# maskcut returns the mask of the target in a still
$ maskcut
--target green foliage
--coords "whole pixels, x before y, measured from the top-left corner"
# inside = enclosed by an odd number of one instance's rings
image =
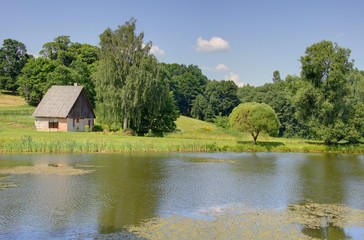
[[[19,84],[19,94],[24,97],[28,104],[35,106],[39,103],[46,92],[52,85],[72,85],[75,83],[84,86],[87,95],[92,105],[94,106],[95,88],[91,78],[91,75],[94,70],[94,65],[97,64],[98,58],[97,56],[98,48],[87,44],[73,43],[70,41],[69,36],[60,36],[54,39],[54,42],[45,43],[43,46],[43,50],[40,52],[42,56],[36,59],[30,59],[23,69],[17,83]]]
[[[273,78],[272,79],[273,83],[279,82],[282,81],[280,74],[281,73],[277,70],[276,69],[273,73]]]
[[[42,58],[35,59],[30,59],[28,63],[24,67],[18,81],[19,86],[18,90],[20,95],[24,98],[27,103],[35,107],[41,100],[46,91],[50,88],[52,83],[48,82],[48,74],[52,74],[55,69],[56,69],[57,65],[55,62],[48,59]]]
[[[361,127],[353,123],[353,119],[355,115],[355,110],[351,110],[351,106],[356,105],[357,101],[353,100],[352,94],[350,91],[350,73],[354,64],[350,60],[350,50],[343,48],[329,41],[322,41],[307,48],[305,55],[301,57],[302,71],[302,79],[303,83],[300,86],[294,99],[294,103],[297,109],[297,116],[308,128],[314,137],[321,140],[324,140],[326,144],[336,143],[343,140],[357,141],[360,135]]]
[[[155,57],[150,54],[151,43],[143,44],[144,33],[136,34],[136,20],[132,19],[114,31],[110,29],[105,30],[100,36],[100,61],[93,77],[95,84],[97,96],[97,107],[98,117],[101,122],[110,126],[113,125],[120,126],[124,129],[132,128],[139,134],[145,134],[150,128],[154,132],[163,132],[174,128],[173,121],[177,118],[174,112],[173,105],[171,102],[167,80],[165,74],[160,72],[159,66]]]
[[[258,87],[249,86],[249,85],[243,87],[238,89],[238,95],[242,103],[251,102],[265,103],[272,107],[275,111],[281,124],[279,131],[278,136],[283,137],[308,137],[308,133],[306,129],[301,122],[299,122],[295,115],[296,110],[294,104],[293,106],[292,100],[297,91],[297,87],[301,80],[297,77],[288,75],[284,81],[277,81],[273,83],[268,83]]]
[[[191,112],[192,106],[194,101],[198,95],[203,95],[208,81],[207,77],[203,75],[201,71],[197,66],[193,65],[188,66],[181,64],[161,64],[162,69],[166,74],[168,76],[170,89],[173,93],[179,110],[182,115],[187,116],[191,116]]]
[[[216,116],[214,120],[215,125],[220,128],[225,129],[229,129],[230,127],[229,117],[228,116],[224,116],[218,115],[220,116]]]
[[[236,85],[233,81],[215,81],[209,81],[207,85],[205,90],[204,95],[199,94],[193,102],[192,101],[193,105],[191,111],[191,116],[202,120],[209,121],[213,121],[216,116],[228,116],[231,112],[233,108],[237,106],[240,102],[237,96],[238,87]]]
[[[302,70],[301,74],[303,80],[310,82],[315,87],[323,87],[326,91],[333,90],[337,90],[346,91],[339,88],[346,82],[342,77],[351,71],[353,66],[353,62],[349,60],[351,51],[347,49],[339,47],[337,44],[330,41],[324,41],[326,40],[316,43],[307,48],[304,56],[301,57]]]
[[[17,80],[20,73],[22,69],[28,60],[29,58],[26,48],[24,44],[16,40],[10,39],[5,39],[2,48],[0,48],[0,89],[9,90],[15,92],[18,87]]]
[[[203,95],[199,94],[192,102],[193,105],[191,109],[191,116],[200,120],[209,119],[213,117],[211,106],[210,106],[208,101]]]
[[[256,141],[260,133],[264,131],[272,135],[276,135],[280,124],[276,114],[272,108],[266,104],[262,103],[245,103],[241,104],[235,108],[230,115],[230,123],[233,128],[239,131],[248,132],[252,135],[253,139],[253,143],[256,144]]]

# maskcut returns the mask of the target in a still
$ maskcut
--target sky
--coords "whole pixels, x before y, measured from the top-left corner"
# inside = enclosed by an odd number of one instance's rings
[[[24,43],[29,53],[38,55],[44,43],[52,41],[56,36],[69,35],[72,42],[86,43],[98,46],[100,34],[107,28],[115,29],[133,17],[137,20],[137,33],[144,32],[144,40],[153,44],[153,52],[160,62],[197,65],[210,80],[233,80],[240,86],[247,84],[258,86],[271,82],[274,70],[279,70],[283,79],[288,75],[300,75],[300,57],[304,55],[306,48],[315,43],[325,40],[333,41],[341,47],[352,49],[351,58],[355,60],[355,67],[364,71],[364,0],[250,0],[185,0],[181,1],[163,0],[64,0],[60,1],[40,0],[0,0],[0,45],[7,37]]]

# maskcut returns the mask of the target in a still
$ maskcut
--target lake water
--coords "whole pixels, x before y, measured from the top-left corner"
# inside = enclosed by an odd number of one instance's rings
[[[38,166],[59,165],[59,170],[65,165],[78,169],[89,170],[93,172],[76,175],[47,173],[0,174],[0,215],[0,238],[11,239],[31,239],[68,238],[81,239],[134,237],[126,234],[125,229],[131,225],[137,226],[151,218],[163,218],[171,216],[178,216],[197,219],[210,219],[203,212],[226,208],[230,206],[243,205],[253,209],[269,209],[276,210],[285,209],[288,205],[311,201],[318,204],[342,204],[351,208],[364,210],[364,155],[303,154],[296,153],[192,153],[134,154],[60,154],[0,155],[0,169],[9,169],[21,166]],[[331,235],[330,239],[340,239],[344,236],[353,239],[364,239],[364,227],[333,229],[339,233]],[[324,238],[330,229],[306,231],[308,235]]]

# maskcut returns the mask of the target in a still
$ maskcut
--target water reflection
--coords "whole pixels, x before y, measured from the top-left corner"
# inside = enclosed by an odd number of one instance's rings
[[[359,184],[357,177],[362,178],[363,174],[362,162],[359,155],[313,154],[299,166],[301,187],[300,188],[303,199],[319,203],[347,204],[351,206],[356,206],[363,207],[363,201],[362,190],[356,191],[349,188],[353,181],[357,182]],[[305,226],[302,228],[302,232],[307,235],[314,238],[339,240],[340,239],[352,239],[352,235],[343,228],[330,223],[326,225],[316,228],[312,228]],[[327,221],[326,216],[315,216],[321,218],[323,222]],[[346,216],[340,216],[344,218]]]
[[[94,164],[104,166],[96,171],[96,180],[98,184],[99,199],[101,203],[98,212],[98,228],[100,233],[109,233],[123,230],[127,225],[137,225],[144,219],[155,217],[158,205],[163,194],[158,186],[160,180],[164,178],[164,172],[159,170],[163,167],[158,158],[146,155],[133,156],[129,155],[107,155],[107,159],[97,158]]]
[[[130,225],[138,225],[145,220],[155,217],[175,215],[180,215],[199,218],[204,210],[215,209],[233,204],[245,204],[253,208],[285,208],[290,204],[295,204],[308,200],[319,203],[339,203],[364,210],[364,157],[359,155],[302,154],[276,153],[172,153],[170,154],[84,154],[74,155],[70,154],[26,155],[0,155],[0,168],[64,162],[76,168],[90,168],[96,172],[77,176],[37,175],[28,174],[7,176],[5,180],[14,183],[17,187],[0,190],[0,236],[8,239],[19,238],[77,238],[79,233],[87,233],[86,238],[98,238],[100,234],[118,233]],[[330,225],[315,230],[304,226],[301,231],[310,236],[322,238],[339,239],[352,236],[351,231]]]
[[[303,233],[313,238],[321,239],[340,240],[348,239],[352,239],[351,235],[347,235],[344,229],[340,227],[329,224],[329,225],[325,227],[321,227],[316,229],[312,228],[303,227],[302,232]]]

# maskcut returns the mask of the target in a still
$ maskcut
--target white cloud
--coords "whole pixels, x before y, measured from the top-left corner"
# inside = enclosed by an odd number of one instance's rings
[[[204,39],[201,37],[198,38],[197,41],[196,45],[195,50],[201,52],[212,52],[219,51],[228,50],[230,47],[228,42],[222,38],[214,36],[209,40]]]
[[[240,77],[237,73],[231,72],[227,75],[226,75],[224,79],[227,80],[231,80],[239,87],[243,87],[244,85],[243,81],[239,79],[241,78]]]
[[[215,69],[211,67],[207,66],[202,66],[201,69],[205,71],[214,71]]]
[[[221,72],[225,72],[229,70],[229,68],[224,64],[219,64],[216,66],[216,70]]]
[[[219,64],[214,67],[206,66],[202,66],[201,69],[206,71],[217,72],[226,72],[230,69],[224,64]]]
[[[164,56],[166,55],[165,51],[158,46],[157,45],[153,45],[151,48],[150,53],[151,53],[157,56]]]

